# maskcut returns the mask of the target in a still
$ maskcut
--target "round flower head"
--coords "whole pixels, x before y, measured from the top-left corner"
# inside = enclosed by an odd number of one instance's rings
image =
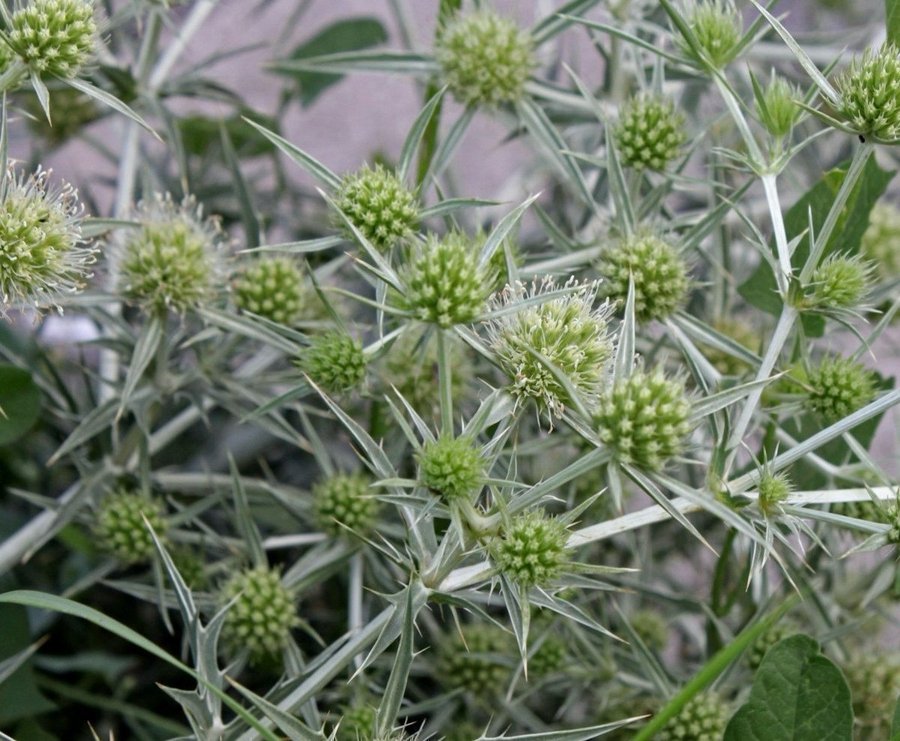
[[[365,377],[367,361],[361,343],[344,332],[334,331],[315,337],[296,362],[301,370],[308,375],[313,382],[328,391],[334,393],[348,391],[360,385]]]
[[[848,68],[837,80],[836,85],[840,98],[836,106],[838,114],[854,132],[879,142],[894,143],[900,141],[900,51],[892,44],[886,44],[876,51],[868,50],[861,56],[853,60]]]
[[[438,676],[441,682],[452,689],[464,689],[479,699],[486,699],[504,691],[511,675],[511,663],[508,658],[512,648],[510,634],[493,624],[464,626],[464,637],[457,634],[447,638],[439,647],[438,657]]]
[[[603,254],[597,270],[604,279],[600,291],[623,307],[628,295],[630,279],[634,284],[635,317],[641,323],[667,318],[684,303],[688,289],[687,266],[676,248],[661,238],[644,232],[621,240]]]
[[[812,306],[828,309],[852,309],[858,307],[868,291],[873,268],[857,256],[833,255],[823,262],[814,272],[811,283],[811,291],[808,292],[807,299]]]
[[[869,214],[869,225],[863,235],[860,247],[861,253],[878,266],[878,272],[888,278],[892,278],[900,275],[900,209],[890,203],[882,202],[875,205]]]
[[[728,707],[720,697],[711,693],[693,696],[683,707],[676,716],[672,718],[654,738],[660,741],[719,741],[723,738],[730,714]]]
[[[121,290],[125,298],[140,305],[149,313],[184,312],[212,300],[217,292],[220,272],[215,244],[219,234],[217,223],[202,218],[202,209],[189,197],[178,206],[167,196],[158,195],[151,200],[140,204],[135,217],[142,226],[127,233],[122,247],[121,272]]]
[[[639,95],[629,100],[620,111],[619,120],[613,132],[614,138],[624,164],[637,170],[646,169],[662,171],[679,155],[685,139],[683,117],[669,100],[652,95]]]
[[[683,381],[667,379],[659,368],[651,372],[635,371],[629,378],[619,379],[600,397],[595,416],[595,424],[601,441],[613,450],[618,460],[651,470],[659,470],[667,460],[680,452],[690,428],[690,404],[686,398]]]
[[[316,519],[321,529],[333,536],[344,536],[356,533],[364,535],[371,529],[375,522],[379,508],[378,500],[373,497],[369,487],[370,481],[366,476],[359,474],[338,474],[319,481],[313,486],[312,491]]]
[[[782,619],[757,638],[748,650],[747,659],[749,666],[755,670],[760,666],[769,650],[782,640],[798,633],[802,632],[796,623],[789,619]]]
[[[847,682],[850,687],[857,735],[857,739],[886,739],[891,737],[891,724],[898,695],[900,695],[900,655],[877,653],[869,655],[860,652],[843,669]]]
[[[571,386],[586,397],[594,397],[600,390],[606,376],[606,366],[613,350],[608,328],[609,305],[594,308],[599,283],[577,283],[573,277],[563,287],[572,291],[536,304],[529,300],[558,289],[552,278],[547,278],[539,285],[533,283],[528,290],[521,284],[507,286],[497,301],[497,308],[511,307],[526,301],[530,302],[517,311],[503,314],[493,322],[490,331],[490,341],[501,367],[512,379],[511,393],[520,401],[534,399],[552,415],[559,416],[571,400],[564,384],[560,382],[557,373],[563,374]]]
[[[411,235],[419,220],[417,199],[414,193],[408,190],[396,175],[379,164],[372,168],[366,166],[357,172],[345,176],[335,197],[335,204],[376,249],[386,251],[399,241]]]
[[[668,642],[669,631],[667,622],[661,614],[653,610],[642,609],[634,612],[630,617],[630,623],[633,630],[646,645],[653,650],[660,651],[664,649]]]
[[[825,358],[818,366],[809,370],[807,380],[809,386],[808,401],[812,409],[829,424],[838,422],[872,401],[875,394],[875,382],[873,374],[868,369],[852,360],[841,357]]]
[[[219,602],[226,604],[234,600],[228,611],[222,631],[223,639],[236,650],[247,649],[252,661],[261,662],[273,659],[287,646],[292,628],[299,623],[292,595],[281,582],[279,572],[260,566],[236,573],[223,585]]]
[[[795,101],[802,96],[798,90],[784,78],[777,76],[773,74],[767,87],[763,92],[762,99],[757,101],[757,110],[761,123],[771,135],[779,139],[785,137],[790,133],[801,110]]]
[[[77,202],[77,191],[67,184],[52,188],[48,187],[48,172],[40,170],[27,177],[10,169],[0,184],[0,317],[9,307],[23,305],[38,307],[53,305],[66,294],[78,291],[89,276],[88,268],[94,261],[94,251],[85,246],[81,228],[81,209]]]
[[[367,741],[374,738],[377,712],[373,706],[369,705],[344,708],[335,736],[335,741]]]
[[[763,514],[767,517],[777,513],[779,505],[789,496],[792,490],[792,485],[790,480],[786,475],[764,470],[757,486],[758,496],[758,505]]]
[[[548,633],[539,645],[528,658],[528,672],[530,677],[543,677],[559,671],[565,667],[568,655],[566,642],[559,636]]]
[[[682,15],[693,33],[702,54],[698,55],[685,38],[679,35],[676,40],[683,52],[704,67],[710,66],[714,69],[721,69],[734,59],[739,50],[739,45],[743,32],[742,17],[731,0],[695,0],[687,5]]]
[[[525,85],[535,65],[533,40],[527,32],[520,30],[512,20],[504,18],[489,10],[480,10],[467,15],[459,15],[447,22],[438,32],[434,54],[441,69],[443,79],[456,99],[465,105],[481,105],[493,107],[506,103],[514,103],[523,97]]]
[[[289,258],[277,257],[258,260],[245,269],[235,282],[234,287],[236,304],[239,308],[283,325],[291,325],[297,320],[303,308],[304,300],[302,273],[296,263]]]
[[[162,503],[142,493],[122,490],[112,493],[104,497],[100,504],[94,525],[94,531],[101,548],[125,564],[134,564],[149,561],[155,552],[155,548],[152,537],[144,521],[145,518],[159,538],[163,538],[167,528],[167,524]]]
[[[400,299],[401,307],[412,312],[417,319],[446,328],[471,322],[481,313],[489,293],[491,281],[485,270],[478,267],[478,255],[471,240],[461,232],[451,232],[441,240],[431,234],[423,245],[417,245],[402,273],[405,294]]]
[[[483,477],[484,461],[481,452],[469,438],[442,436],[438,439],[426,443],[419,457],[421,482],[428,488],[449,502],[450,501],[469,498],[480,489]]]
[[[93,3],[88,0],[32,0],[27,5],[13,13],[5,40],[9,46],[23,61],[32,72],[42,77],[48,75],[67,79],[74,78],[92,57],[98,44],[98,32],[94,17]]]
[[[568,562],[565,548],[568,537],[567,528],[558,518],[548,516],[541,510],[532,510],[515,517],[504,527],[502,533],[491,545],[491,556],[500,572],[524,588],[546,585],[557,577]]]

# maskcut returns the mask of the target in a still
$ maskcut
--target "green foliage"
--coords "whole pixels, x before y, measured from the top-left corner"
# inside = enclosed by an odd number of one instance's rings
[[[28,371],[3,363],[0,367],[0,446],[7,445],[19,439],[31,429],[39,418],[42,402],[41,394]]]

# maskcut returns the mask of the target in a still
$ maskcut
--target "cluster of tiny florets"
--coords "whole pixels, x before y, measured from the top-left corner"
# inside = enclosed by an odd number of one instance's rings
[[[326,532],[332,535],[346,535],[350,533],[365,534],[373,526],[379,510],[378,500],[373,497],[369,478],[361,474],[337,474],[317,482],[312,489],[315,516],[320,527]]]
[[[614,137],[624,164],[635,169],[646,169],[662,171],[678,156],[685,139],[683,118],[670,100],[650,95],[640,95],[633,98],[623,106],[614,130]]]
[[[221,602],[226,603],[234,600],[229,609],[223,628],[223,639],[236,650],[247,649],[252,661],[262,661],[274,658],[287,646],[291,631],[299,622],[292,595],[282,583],[278,572],[262,566],[235,573],[222,587]]]
[[[822,360],[819,364],[808,371],[807,380],[809,387],[808,398],[810,407],[830,425],[848,416],[871,401],[875,394],[875,381],[871,371],[851,359],[836,356]]]
[[[488,10],[482,10],[466,15],[459,15],[447,22],[439,31],[435,48],[435,57],[441,69],[442,78],[458,101],[466,105],[494,106],[517,101],[523,97],[525,85],[535,65],[532,37],[513,22]]]
[[[801,96],[799,91],[790,83],[782,77],[773,75],[769,83],[763,92],[761,100],[757,100],[757,110],[760,120],[768,132],[777,139],[785,137],[790,133],[801,110],[795,101]]]
[[[511,635],[494,624],[468,626],[464,628],[464,636],[455,634],[440,646],[438,665],[439,679],[449,688],[466,690],[477,698],[492,697],[503,691],[511,675],[511,663],[508,658],[511,647]]]
[[[769,650],[782,640],[801,632],[797,624],[789,619],[784,619],[772,626],[756,639],[750,647],[747,654],[747,661],[751,669],[757,669],[761,664]]]
[[[478,266],[478,256],[471,239],[459,232],[451,232],[442,239],[430,234],[424,244],[417,245],[402,272],[404,294],[401,298],[401,305],[419,320],[446,328],[473,321],[483,310],[491,285],[487,271]]]
[[[141,305],[147,312],[162,313],[170,310],[181,313],[210,301],[218,290],[220,271],[215,244],[219,234],[217,222],[203,219],[201,209],[190,197],[177,206],[168,196],[159,196],[138,206],[136,217],[140,227],[126,234],[122,248],[121,273],[121,289],[125,298]]]
[[[374,735],[377,713],[375,708],[369,704],[345,708],[341,716],[335,735],[335,741],[369,741]]]
[[[377,163],[374,167],[364,167],[360,170],[344,177],[335,198],[335,204],[373,246],[381,251],[386,251],[399,241],[411,235],[418,223],[419,217],[417,199],[414,193],[407,189],[397,175]]]
[[[789,496],[792,490],[791,480],[784,474],[764,470],[761,476],[757,487],[758,495],[758,505],[763,514],[770,516],[777,513],[779,505]]]
[[[687,5],[683,15],[703,53],[703,57],[694,59],[703,66],[710,65],[715,69],[721,69],[734,59],[738,52],[743,31],[741,15],[730,0],[696,0]],[[690,56],[696,55],[686,40],[680,36],[676,38],[683,51]]]
[[[665,648],[668,642],[669,630],[667,623],[661,614],[653,610],[643,609],[634,612],[630,617],[630,626],[646,646],[656,651],[660,651]]]
[[[239,309],[253,313],[280,324],[291,325],[299,318],[304,303],[303,278],[300,269],[294,261],[288,258],[278,257],[261,259],[247,267],[237,279],[234,286],[235,301]]]
[[[722,699],[712,693],[695,696],[689,700],[674,718],[670,719],[655,737],[659,741],[722,741],[729,718],[729,709]]]
[[[48,189],[48,172],[40,170],[27,177],[9,169],[0,187],[0,318],[10,306],[42,307],[55,304],[65,295],[79,290],[89,275],[88,268],[94,261],[94,251],[84,246],[81,225],[81,209],[77,201],[77,190],[66,184]]]
[[[87,0],[32,0],[29,4],[13,13],[6,39],[9,46],[35,74],[67,78],[74,78],[93,55],[97,44],[98,34],[94,16],[93,4]]]
[[[425,444],[419,457],[421,483],[447,501],[470,498],[480,488],[483,477],[484,460],[481,452],[470,438],[462,437],[442,436]]]
[[[362,344],[345,332],[334,331],[315,337],[299,358],[297,362],[301,370],[308,375],[313,382],[329,392],[336,393],[350,390],[361,384],[365,377],[367,362]]]
[[[872,209],[869,215],[869,225],[864,233],[860,246],[861,253],[877,265],[879,273],[888,278],[900,275],[900,209],[890,203],[878,203]]]
[[[564,668],[568,657],[568,649],[565,641],[557,635],[548,632],[539,645],[528,658],[528,673],[530,677],[540,678],[559,671]]]
[[[872,655],[857,655],[843,669],[848,684],[850,688],[853,706],[855,729],[855,738],[864,741],[890,737],[891,724],[900,689],[900,656],[876,653]]]
[[[872,266],[857,256],[834,255],[830,257],[817,268],[813,275],[807,299],[812,306],[827,309],[851,309],[857,307],[864,298],[869,288],[872,271]]]
[[[665,319],[684,303],[688,288],[687,267],[678,250],[667,241],[653,234],[638,234],[621,240],[603,254],[598,269],[604,280],[600,288],[608,297],[623,307],[627,299],[630,281],[634,283],[634,297],[635,317],[640,322]]]
[[[497,308],[513,307],[527,301],[517,312],[505,313],[493,322],[490,331],[490,342],[501,367],[512,379],[511,393],[520,401],[534,399],[553,416],[561,415],[567,403],[571,402],[566,386],[557,375],[562,374],[573,388],[588,399],[598,394],[607,376],[607,362],[611,355],[613,345],[608,326],[610,307],[605,304],[595,307],[598,283],[578,283],[572,278],[562,288],[569,293],[547,299],[535,304],[530,299],[559,290],[552,279],[545,279],[541,284],[533,283],[530,289],[521,284],[507,286],[496,301]]]
[[[145,522],[144,517],[160,539],[164,538],[167,526],[163,505],[157,500],[138,492],[123,490],[106,495],[101,501],[94,525],[94,531],[100,548],[113,556],[124,564],[133,564],[150,561],[155,549],[154,542]]]
[[[542,510],[532,510],[515,517],[503,528],[501,533],[491,545],[491,554],[494,562],[501,573],[524,588],[543,586],[553,581],[561,572],[567,563],[566,548],[568,533],[565,525],[557,518],[546,515]]]
[[[876,51],[868,50],[860,57],[853,60],[847,70],[838,78],[836,86],[840,95],[837,110],[852,130],[863,136],[877,141],[891,143],[900,141],[900,50],[889,42]]]
[[[658,470],[670,458],[679,453],[690,430],[690,404],[686,396],[683,381],[667,379],[661,370],[656,369],[649,373],[637,371],[625,379],[619,379],[600,397],[595,417],[595,425],[601,441],[612,449],[620,461],[651,470]]]

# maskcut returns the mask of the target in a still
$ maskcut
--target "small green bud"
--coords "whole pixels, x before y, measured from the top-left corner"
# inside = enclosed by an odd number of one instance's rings
[[[634,612],[630,617],[631,627],[646,646],[655,651],[662,651],[668,643],[669,631],[667,622],[657,611],[646,609],[642,609]]]
[[[566,544],[568,537],[566,526],[557,518],[548,516],[541,510],[532,510],[515,517],[504,527],[500,536],[495,539],[490,548],[492,558],[500,572],[525,589],[535,586],[544,586],[553,581],[563,570],[568,560],[566,556]]]
[[[425,242],[416,246],[401,274],[406,293],[400,299],[401,307],[413,313],[417,319],[446,328],[471,322],[476,319],[483,309],[489,293],[491,282],[485,270],[479,268],[477,254],[470,239],[460,232],[451,232],[442,239],[429,235]]]
[[[29,4],[13,13],[6,39],[9,46],[24,62],[34,74],[42,77],[46,75],[69,79],[74,78],[94,54],[98,43],[98,32],[94,17],[93,4],[86,0],[32,0]]]
[[[60,187],[48,188],[49,172],[40,170],[26,177],[9,168],[0,187],[0,318],[8,308],[24,305],[40,308],[57,303],[64,295],[77,292],[89,276],[89,267],[94,261],[95,251],[83,245],[81,210],[77,200],[77,191],[64,182]]]
[[[860,246],[861,254],[878,265],[878,272],[886,278],[892,278],[900,276],[900,209],[891,203],[879,202],[872,209],[869,216],[869,225],[864,233]]]
[[[613,450],[618,460],[651,470],[659,470],[667,460],[679,453],[690,430],[690,404],[685,394],[683,381],[667,379],[661,370],[657,369],[649,373],[637,370],[628,379],[618,379],[600,398],[594,420],[601,441]]]
[[[202,208],[191,198],[185,199],[179,207],[167,196],[157,195],[153,200],[139,204],[135,218],[142,226],[126,234],[122,250],[120,288],[125,298],[139,304],[149,313],[164,313],[170,310],[181,313],[211,301],[217,293],[220,273],[216,251],[216,241],[220,233],[216,221],[202,218]]]
[[[768,470],[764,470],[757,486],[758,496],[758,505],[763,514],[767,517],[771,516],[779,511],[779,506],[790,494],[792,490],[792,485],[789,478],[785,474],[773,473]]]
[[[885,739],[891,737],[891,725],[897,698],[900,693],[900,656],[878,652],[870,655],[859,653],[843,668],[846,679],[851,691],[855,724],[857,728],[857,739]]]
[[[511,651],[513,647],[510,634],[493,624],[473,624],[464,627],[464,637],[457,634],[450,636],[438,647],[438,679],[449,688],[466,690],[477,699],[487,701],[504,691],[512,673]]]
[[[335,198],[335,204],[377,250],[386,251],[402,240],[410,236],[418,225],[419,217],[417,198],[415,194],[406,188],[397,175],[377,163],[374,168],[366,166],[357,172],[344,176]]]
[[[296,362],[301,370],[308,375],[313,382],[330,392],[335,393],[348,391],[360,385],[365,378],[367,361],[361,343],[344,332],[334,331],[315,337]]]
[[[528,33],[519,29],[514,22],[488,10],[480,10],[467,15],[458,15],[447,22],[438,32],[434,53],[444,81],[456,99],[464,105],[479,105],[494,107],[507,103],[513,103],[523,98],[525,85],[535,65],[533,40]]]
[[[670,719],[655,738],[659,741],[721,741],[730,716],[728,707],[721,698],[711,692],[703,695],[696,695],[687,702],[674,718]]]
[[[484,460],[481,452],[470,438],[442,436],[437,439],[426,443],[419,457],[420,477],[423,484],[448,502],[463,499],[468,499],[481,488],[483,477]]]
[[[702,54],[698,55],[685,38],[679,35],[676,39],[683,52],[703,67],[710,66],[714,69],[722,69],[734,59],[738,53],[743,31],[742,17],[731,0],[693,0],[684,7],[682,15],[697,41]]]
[[[772,626],[755,640],[748,651],[747,660],[750,668],[754,670],[758,669],[769,650],[782,640],[801,632],[797,624],[789,619],[783,619]]]
[[[762,100],[757,100],[757,111],[761,122],[768,132],[773,136],[780,139],[789,135],[801,110],[795,101],[801,96],[797,88],[780,76],[776,76],[774,72],[762,96]]]
[[[570,401],[568,388],[558,379],[553,367],[566,378],[571,386],[587,398],[595,397],[600,391],[607,377],[607,363],[613,351],[608,327],[609,305],[594,308],[598,287],[598,282],[578,283],[573,277],[562,287],[572,292],[534,304],[530,299],[559,290],[551,277],[538,284],[532,282],[530,289],[519,283],[506,287],[495,302],[497,308],[506,308],[528,301],[519,311],[504,313],[491,324],[489,338],[501,367],[512,380],[511,393],[521,402],[533,399],[553,416],[560,416]]]
[[[842,357],[825,358],[819,365],[809,370],[808,377],[809,390],[808,395],[809,403],[813,410],[829,424],[835,423],[848,416],[870,402],[875,396],[875,383],[873,373],[855,361]]]
[[[347,536],[353,534],[365,535],[374,525],[380,508],[378,500],[372,496],[369,478],[361,474],[338,474],[319,481],[313,486],[312,491],[316,520],[323,531],[334,536]]]
[[[876,51],[870,49],[852,61],[847,70],[837,79],[836,84],[840,97],[837,107],[837,112],[855,133],[878,142],[893,143],[900,141],[900,53],[894,44],[888,43]]]
[[[221,590],[220,601],[223,605],[234,600],[228,611],[222,631],[223,639],[235,650],[247,649],[253,662],[264,662],[276,658],[288,644],[291,630],[299,623],[293,597],[289,591],[281,582],[279,572],[263,566],[259,566],[233,574]]]
[[[685,302],[688,290],[687,267],[678,250],[665,240],[652,234],[645,233],[635,235],[619,241],[602,255],[598,270],[604,280],[601,284],[601,291],[622,308],[626,303],[630,281],[634,282],[634,295],[635,317],[640,323],[666,319]]]
[[[138,492],[120,490],[104,497],[97,512],[94,529],[100,547],[126,565],[136,564],[149,561],[155,552],[155,548],[152,537],[144,521],[145,517],[159,538],[164,539],[168,526],[163,506],[159,501]]]
[[[297,264],[289,258],[277,257],[260,259],[247,267],[236,280],[234,286],[235,301],[239,309],[256,314],[277,323],[288,326],[292,325],[299,317],[304,305],[303,276]]]
[[[869,289],[873,267],[856,256],[833,255],[826,260],[815,270],[807,294],[807,301],[810,306],[826,309],[851,309],[859,306]]]
[[[679,156],[685,139],[683,117],[669,100],[645,94],[631,98],[622,108],[613,135],[624,164],[638,170],[647,169],[661,172]]]

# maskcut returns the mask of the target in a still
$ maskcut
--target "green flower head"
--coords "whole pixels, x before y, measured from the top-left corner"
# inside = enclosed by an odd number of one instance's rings
[[[647,169],[657,171],[665,170],[668,165],[680,155],[685,138],[683,117],[675,108],[672,102],[667,99],[646,94],[631,98],[622,108],[613,135],[624,165],[638,170]]]
[[[495,539],[490,548],[492,559],[500,572],[526,589],[535,586],[545,586],[559,576],[567,564],[566,547],[568,532],[563,522],[536,509],[514,517],[502,530],[501,535]]]
[[[99,43],[99,37],[94,15],[93,3],[88,0],[31,0],[29,4],[13,13],[6,39],[9,46],[36,75],[57,77],[69,79],[76,77],[87,62],[92,58]]]
[[[814,272],[807,294],[807,301],[811,306],[826,309],[850,309],[857,308],[863,300],[869,289],[873,267],[857,256],[851,256],[835,254],[826,259]]]
[[[877,653],[868,656],[861,652],[842,668],[851,692],[855,722],[858,732],[857,739],[870,739],[889,738],[891,734],[891,724],[898,695],[900,695],[900,655]]]
[[[688,701],[675,717],[668,721],[655,738],[661,741],[719,741],[723,738],[730,714],[728,706],[718,695],[708,693],[695,696]]]
[[[758,495],[758,505],[763,514],[768,517],[776,514],[779,510],[779,505],[791,494],[792,486],[790,479],[784,474],[774,473],[766,469],[762,473],[757,487]]]
[[[471,498],[481,488],[484,472],[484,460],[481,452],[470,438],[442,436],[425,444],[419,458],[421,480],[424,485],[447,501]]]
[[[152,537],[145,523],[144,517],[160,539],[164,538],[168,526],[162,502],[138,492],[123,490],[119,490],[104,497],[97,512],[94,527],[94,532],[100,547],[124,564],[129,565],[150,561],[155,551]]]
[[[494,107],[506,103],[514,103],[523,97],[525,85],[536,63],[534,57],[534,44],[530,35],[517,27],[512,20],[504,18],[489,10],[480,10],[467,15],[458,15],[447,22],[439,31],[434,52],[444,81],[456,99],[464,105],[479,105]]]
[[[782,77],[774,75],[774,70],[769,83],[763,92],[761,100],[757,100],[757,113],[762,124],[771,135],[779,139],[786,137],[792,130],[795,122],[801,110],[795,101],[803,96],[797,88]]]
[[[504,691],[512,673],[512,663],[509,658],[513,647],[510,634],[493,624],[474,624],[464,627],[464,636],[455,633],[444,640],[438,648],[438,676],[441,682],[451,689],[464,689],[478,699],[486,700]]]
[[[315,337],[309,347],[304,350],[297,361],[299,368],[310,377],[313,382],[330,392],[335,393],[348,391],[362,384],[365,378],[367,362],[361,343],[344,332],[334,331]]]
[[[279,324],[290,326],[297,321],[304,306],[303,275],[297,264],[289,258],[277,257],[261,259],[247,266],[234,282],[235,301],[239,309],[256,314]]]
[[[861,254],[877,265],[878,272],[888,279],[900,276],[900,210],[894,204],[886,202],[878,202],[871,211],[869,218],[869,225],[864,233],[860,247]]]
[[[361,474],[337,474],[317,482],[312,489],[315,516],[320,527],[329,534],[335,536],[348,536],[354,533],[365,535],[374,525],[380,508],[378,500],[373,497],[369,478]]]
[[[853,60],[848,68],[835,82],[840,97],[836,107],[839,115],[854,132],[878,142],[889,143],[900,143],[900,52],[894,44],[886,44],[876,51],[868,50],[861,56]]]
[[[731,0],[692,0],[683,7],[682,16],[693,34],[699,48],[699,54],[683,36],[677,35],[676,41],[684,53],[703,67],[722,69],[737,56],[743,32],[742,17]]]
[[[386,251],[403,239],[411,236],[419,221],[418,202],[415,194],[406,188],[397,175],[377,163],[373,169],[367,166],[354,173],[345,176],[335,197],[335,204],[374,247],[381,251]]]
[[[841,357],[831,357],[823,360],[808,372],[807,381],[809,387],[808,401],[813,411],[822,417],[827,424],[833,424],[848,416],[873,400],[876,391],[874,374],[858,363],[850,359]]]
[[[802,632],[797,624],[789,618],[783,618],[780,622],[776,623],[756,639],[749,649],[747,655],[747,660],[751,669],[758,669],[769,650],[782,640],[798,633]]]

